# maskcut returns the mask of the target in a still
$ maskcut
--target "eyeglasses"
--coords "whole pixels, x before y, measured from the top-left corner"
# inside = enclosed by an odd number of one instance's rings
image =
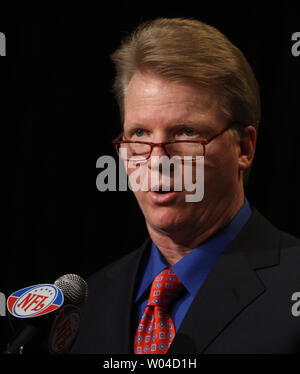
[[[181,157],[188,156],[194,157],[199,156],[205,156],[206,152],[205,146],[209,143],[214,139],[222,134],[230,128],[237,122],[232,122],[224,129],[220,132],[213,136],[208,140],[181,140],[157,143],[141,141],[119,140],[123,135],[124,133],[122,132],[112,142],[119,157],[124,161],[128,160],[133,161],[144,161],[150,158],[152,152],[154,147],[162,147],[167,155],[171,157],[173,156],[177,156]]]

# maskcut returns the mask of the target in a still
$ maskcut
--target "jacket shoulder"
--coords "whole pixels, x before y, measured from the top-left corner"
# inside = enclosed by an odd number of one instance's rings
[[[298,248],[299,251],[300,249],[300,239],[284,231],[281,231],[281,247],[284,248]]]

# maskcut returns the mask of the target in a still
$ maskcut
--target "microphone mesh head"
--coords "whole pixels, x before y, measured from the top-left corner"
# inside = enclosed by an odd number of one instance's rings
[[[79,306],[86,303],[88,295],[88,286],[85,280],[79,276],[75,274],[66,274],[57,279],[54,283],[54,285],[61,289],[63,293],[66,302],[76,306]]]

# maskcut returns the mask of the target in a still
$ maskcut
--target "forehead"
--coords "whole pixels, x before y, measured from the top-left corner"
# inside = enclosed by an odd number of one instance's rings
[[[163,126],[177,122],[191,122],[209,124],[216,128],[222,127],[225,123],[225,119],[221,112],[220,107],[219,96],[215,88],[199,85],[180,82],[174,82],[150,72],[145,73],[137,72],[133,76],[126,90],[124,106],[125,112],[125,120],[124,127],[130,126],[133,123],[140,123],[146,125],[158,125]]]

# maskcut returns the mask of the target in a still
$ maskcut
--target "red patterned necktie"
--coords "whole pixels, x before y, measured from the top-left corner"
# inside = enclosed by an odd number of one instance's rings
[[[165,269],[156,276],[153,281],[147,306],[138,326],[134,342],[134,353],[139,354],[166,354],[175,336],[175,329],[173,321],[168,312],[167,307],[179,293],[182,289],[182,285],[173,270],[169,269]]]

